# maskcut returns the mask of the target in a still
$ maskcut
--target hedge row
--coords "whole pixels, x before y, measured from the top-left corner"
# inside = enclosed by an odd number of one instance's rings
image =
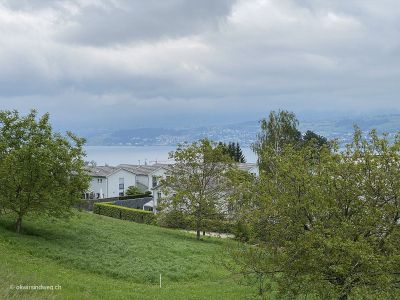
[[[110,202],[105,202],[101,203],[95,203],[93,209],[94,213],[119,219],[131,221],[139,223],[151,224],[155,225],[155,215],[151,212],[138,209],[129,208],[121,206],[115,205]]]
[[[178,211],[173,211],[166,214],[154,215],[153,212],[120,206],[113,204],[113,202],[103,202],[101,203],[95,203],[93,207],[93,212],[100,215],[103,215],[119,219],[148,224],[171,228],[178,228],[188,230],[194,230],[196,229],[194,217],[188,216]],[[202,223],[202,229],[208,232],[229,233],[237,235],[241,230],[237,228],[237,224],[224,220],[210,219],[204,219]]]
[[[188,216],[179,211],[171,211],[171,212],[159,214],[157,221],[158,225],[169,228],[178,228],[188,230],[196,230],[195,221],[194,216]],[[215,219],[204,219],[202,223],[202,227],[208,232],[229,233],[236,233],[236,224],[225,220]]]

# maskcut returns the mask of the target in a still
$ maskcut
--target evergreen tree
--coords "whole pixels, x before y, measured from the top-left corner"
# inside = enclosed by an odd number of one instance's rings
[[[243,163],[246,162],[245,158],[242,151],[239,143],[231,142],[228,143],[228,144],[220,142],[219,141],[218,146],[222,148],[222,150],[223,154],[227,155],[232,158],[235,162]]]
[[[238,142],[236,143],[235,152],[235,161],[242,163],[245,163],[246,161],[244,155]]]

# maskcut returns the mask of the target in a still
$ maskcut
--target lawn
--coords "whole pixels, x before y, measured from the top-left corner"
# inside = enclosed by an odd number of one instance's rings
[[[220,262],[224,247],[232,241],[215,238],[206,238],[202,241],[197,241],[193,235],[179,231],[119,220],[83,212],[77,212],[71,220],[65,221],[41,218],[24,220],[24,232],[21,236],[8,229],[11,225],[11,221],[3,217],[0,222],[0,299],[255,299],[254,288],[238,284]],[[18,290],[14,287],[21,285],[41,285],[48,286],[61,286],[61,289],[51,291],[35,290]],[[160,274],[162,275],[162,288],[158,287]]]

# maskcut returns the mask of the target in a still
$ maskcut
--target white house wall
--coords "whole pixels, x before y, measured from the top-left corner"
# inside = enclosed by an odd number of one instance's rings
[[[107,197],[107,179],[104,177],[92,177],[92,179],[91,179],[88,192],[93,192],[95,195],[96,198],[98,193],[99,195],[100,193],[100,197]]]
[[[146,175],[137,174],[136,177],[136,181],[141,184],[147,187],[148,189],[149,187],[149,177]]]
[[[107,197],[118,197],[120,192],[124,192],[124,196],[129,186],[136,186],[136,178],[135,174],[132,173],[124,170],[118,170],[118,171],[108,176],[108,193]],[[124,189],[122,190],[119,189],[119,178],[124,178]]]
[[[156,207],[159,205],[160,197],[162,198],[166,196],[162,193],[162,191],[160,187],[153,189],[152,192],[153,196],[154,210],[156,213]]]
[[[153,187],[157,186],[162,178],[165,178],[166,170],[164,169],[159,169],[153,172],[149,175],[149,180],[150,184],[149,189],[150,191]],[[156,183],[152,182],[154,181],[154,177],[156,177]]]
[[[250,174],[253,174],[257,177],[259,177],[259,168],[256,166],[252,168],[248,171]]]

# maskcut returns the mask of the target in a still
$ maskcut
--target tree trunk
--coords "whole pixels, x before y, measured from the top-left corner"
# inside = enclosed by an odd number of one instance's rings
[[[21,232],[22,222],[22,217],[19,216],[16,221],[15,226],[15,230],[18,234],[19,233]]]
[[[197,240],[200,240],[200,230],[197,230]]]
[[[203,231],[203,236],[205,236],[205,231]]]

